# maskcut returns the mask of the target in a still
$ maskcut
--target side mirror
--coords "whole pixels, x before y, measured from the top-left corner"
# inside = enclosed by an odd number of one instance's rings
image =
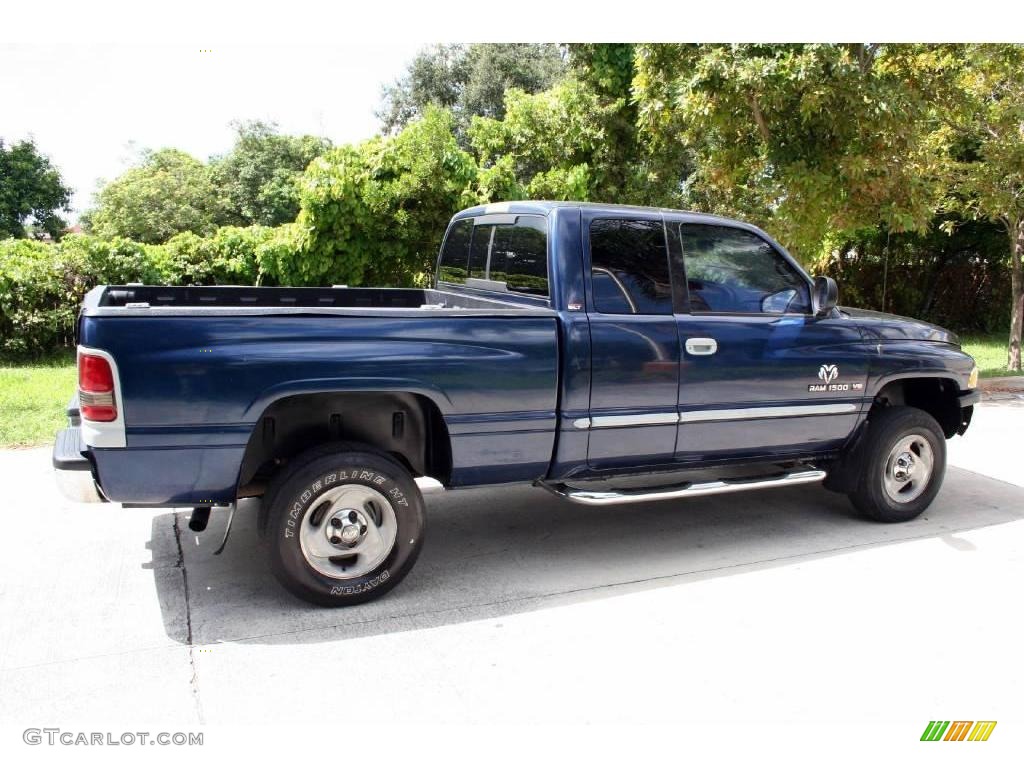
[[[836,305],[838,300],[838,287],[836,281],[830,277],[818,276],[814,280],[812,303],[815,316],[819,317],[823,317],[829,314]]]

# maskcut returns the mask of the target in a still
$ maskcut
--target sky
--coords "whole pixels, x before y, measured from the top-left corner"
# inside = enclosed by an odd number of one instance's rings
[[[72,208],[76,214],[89,207],[99,179],[112,179],[136,162],[141,148],[179,147],[201,159],[230,150],[233,140],[231,120],[260,119],[277,123],[283,133],[324,135],[337,144],[355,142],[374,135],[379,124],[373,113],[380,103],[381,86],[397,78],[424,43],[362,44],[345,41],[333,46],[281,47],[228,47],[205,50],[195,47],[68,46],[18,46],[0,43],[0,135],[7,144],[33,136],[39,150],[50,158],[74,193]]]

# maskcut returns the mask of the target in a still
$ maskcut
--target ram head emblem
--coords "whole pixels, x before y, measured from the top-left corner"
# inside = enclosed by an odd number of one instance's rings
[[[826,384],[830,383],[839,376],[838,367],[834,364],[823,364],[818,371],[818,378]]]

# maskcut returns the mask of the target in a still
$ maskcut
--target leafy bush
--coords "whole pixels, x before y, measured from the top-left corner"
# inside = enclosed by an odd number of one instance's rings
[[[167,282],[159,264],[160,246],[151,246],[120,238],[105,240],[85,235],[68,235],[60,243],[50,244],[29,240],[7,240],[0,242],[0,355],[11,358],[36,357],[72,343],[78,308],[86,292],[96,285],[135,282]]]
[[[1006,329],[1005,308],[1010,299],[1009,269],[1004,257],[1006,234],[998,225],[977,221],[956,221],[950,234],[943,230],[943,219],[936,219],[926,234],[905,233],[888,236],[876,229],[861,230],[825,245],[821,255],[809,264],[811,273],[831,275],[839,284],[841,304],[885,311],[928,320],[962,333],[999,333]]]
[[[423,117],[392,138],[375,138],[356,146],[338,147],[313,162],[306,171],[301,190],[302,209],[296,224],[302,247],[265,265],[268,275],[283,284],[310,285],[340,283],[402,286],[424,281],[432,267],[446,224],[454,212],[475,202],[476,164],[471,155],[459,148],[454,136],[451,112],[430,108]]]
[[[294,225],[279,227],[224,227],[205,239],[191,233],[181,233],[163,245],[150,245],[121,238],[106,240],[87,235],[69,235],[57,244],[24,239],[0,241],[0,356],[7,358],[37,357],[73,343],[76,314],[86,292],[96,285],[141,282],[152,284],[198,285],[225,284],[253,285],[264,281],[265,269],[276,270],[279,263],[294,263],[299,241]]]
[[[279,276],[295,272],[295,266],[302,257],[302,231],[298,225],[293,223],[265,230],[265,236],[254,247],[254,255],[258,271],[256,285],[282,285],[290,283],[281,280]],[[328,280],[323,282],[295,282],[290,284],[301,285],[321,285],[328,284]]]
[[[28,357],[70,343],[79,302],[83,293],[80,275],[73,265],[67,263],[57,248],[30,240],[5,240],[0,243],[0,354],[6,357]]]
[[[258,253],[261,247],[274,237],[274,228],[261,226],[250,227],[221,227],[207,242],[211,260],[211,275],[215,283],[220,284],[255,285],[259,274]]]
[[[77,234],[67,236],[57,245],[53,246],[59,260],[72,269],[83,284],[88,284],[87,288],[97,284],[124,284],[130,282],[156,283],[160,281],[161,274],[155,260],[159,247],[136,242],[125,238],[117,237],[107,240],[94,236]]]
[[[266,227],[255,226],[251,227],[221,227],[211,237],[203,238],[191,233],[182,233],[172,238],[163,246],[157,249],[155,260],[159,275],[159,282],[178,285],[183,284],[202,285],[223,284],[251,285],[256,284],[259,272],[257,252],[260,247],[273,237],[274,229]]]

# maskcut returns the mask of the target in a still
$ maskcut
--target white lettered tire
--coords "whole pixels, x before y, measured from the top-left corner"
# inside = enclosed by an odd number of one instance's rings
[[[322,606],[339,607],[374,600],[394,588],[412,569],[422,545],[425,523],[425,505],[413,477],[403,466],[387,456],[354,446],[339,445],[313,450],[294,459],[271,484],[264,499],[269,505],[265,534],[271,570],[283,586],[299,598]]]

